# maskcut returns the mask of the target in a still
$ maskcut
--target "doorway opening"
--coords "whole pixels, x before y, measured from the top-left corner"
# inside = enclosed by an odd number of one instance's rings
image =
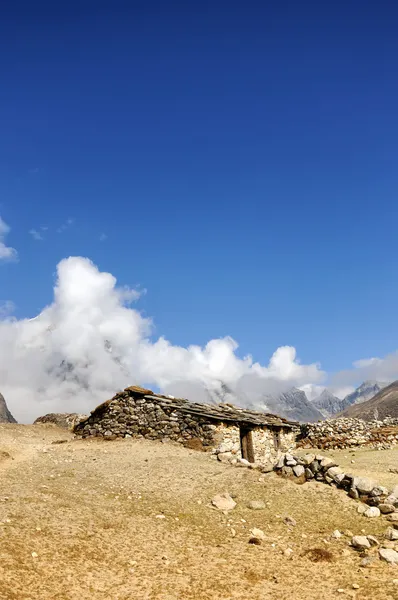
[[[278,430],[274,430],[273,434],[274,448],[275,450],[279,450],[281,446],[281,438],[280,429],[276,429]]]
[[[252,431],[250,428],[240,426],[240,436],[241,452],[242,458],[247,460],[251,463],[255,463],[255,457],[253,439]]]

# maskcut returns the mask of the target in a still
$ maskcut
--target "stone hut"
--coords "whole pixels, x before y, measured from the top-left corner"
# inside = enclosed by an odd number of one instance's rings
[[[295,438],[298,431],[298,423],[270,414],[243,409],[229,404],[208,405],[161,395],[136,386],[132,386],[119,393],[93,410],[88,418],[76,424],[74,428],[75,434],[84,438],[93,437],[103,437],[109,439],[137,437],[143,437],[150,440],[173,440],[192,447],[199,447],[217,454],[225,455],[225,459],[242,458],[252,463],[257,462],[262,463],[274,458],[280,451],[285,452],[295,447]]]

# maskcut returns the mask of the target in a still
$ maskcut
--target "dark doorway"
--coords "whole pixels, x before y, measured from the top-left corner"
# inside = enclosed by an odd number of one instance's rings
[[[280,431],[278,428],[278,430],[274,430],[273,434],[274,448],[275,450],[279,450],[281,446],[281,442]]]
[[[255,462],[254,448],[252,430],[246,427],[240,427],[240,436],[241,450],[242,458],[247,459],[251,464]]]

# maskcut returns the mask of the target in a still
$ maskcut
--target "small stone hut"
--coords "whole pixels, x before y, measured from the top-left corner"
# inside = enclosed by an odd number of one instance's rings
[[[274,458],[279,451],[286,452],[294,447],[296,435],[299,430],[298,423],[289,421],[276,415],[243,409],[229,404],[209,405],[157,394],[152,391],[136,386],[132,386],[119,393],[93,410],[89,417],[76,424],[74,428],[75,435],[85,438],[94,436],[111,439],[137,437],[143,437],[150,440],[171,440],[212,451],[218,454],[224,454],[228,457],[244,458],[250,462],[263,462]]]

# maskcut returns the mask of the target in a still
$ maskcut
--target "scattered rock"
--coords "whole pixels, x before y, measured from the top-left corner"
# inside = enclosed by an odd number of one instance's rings
[[[390,527],[386,530],[385,535],[386,539],[389,540],[394,541],[398,540],[398,530],[395,529],[391,527]]]
[[[384,514],[390,514],[395,512],[395,508],[392,504],[384,503],[380,503],[378,507],[381,513]]]
[[[218,509],[224,511],[229,511],[235,508],[236,504],[236,503],[228,493],[223,493],[225,494],[219,494],[214,497],[211,501],[212,505],[216,507]]]
[[[369,541],[366,536],[353,536],[351,540],[351,544],[354,548],[362,550],[363,549],[369,549],[371,546]]]
[[[370,507],[365,511],[364,516],[371,518],[379,517],[381,513],[378,507],[372,506],[374,507]]]
[[[266,540],[266,535],[262,530],[257,528],[254,528],[250,530],[250,532],[254,538],[257,538],[261,540]]]
[[[367,535],[369,536],[366,536],[371,546],[378,546],[379,544],[377,538],[372,535]]]
[[[369,567],[375,563],[375,557],[371,556],[361,559],[360,566],[364,568]]]
[[[342,537],[342,533],[338,530],[335,530],[331,535],[332,538],[336,539],[340,539]]]
[[[389,563],[390,564],[398,564],[398,554],[395,550],[384,548],[380,548],[379,551],[379,555],[381,559]]]
[[[388,521],[398,523],[398,512],[391,514],[387,516],[387,519]]]
[[[289,516],[286,516],[283,520],[284,523],[289,526],[296,526],[297,524],[296,520],[293,518]]]

